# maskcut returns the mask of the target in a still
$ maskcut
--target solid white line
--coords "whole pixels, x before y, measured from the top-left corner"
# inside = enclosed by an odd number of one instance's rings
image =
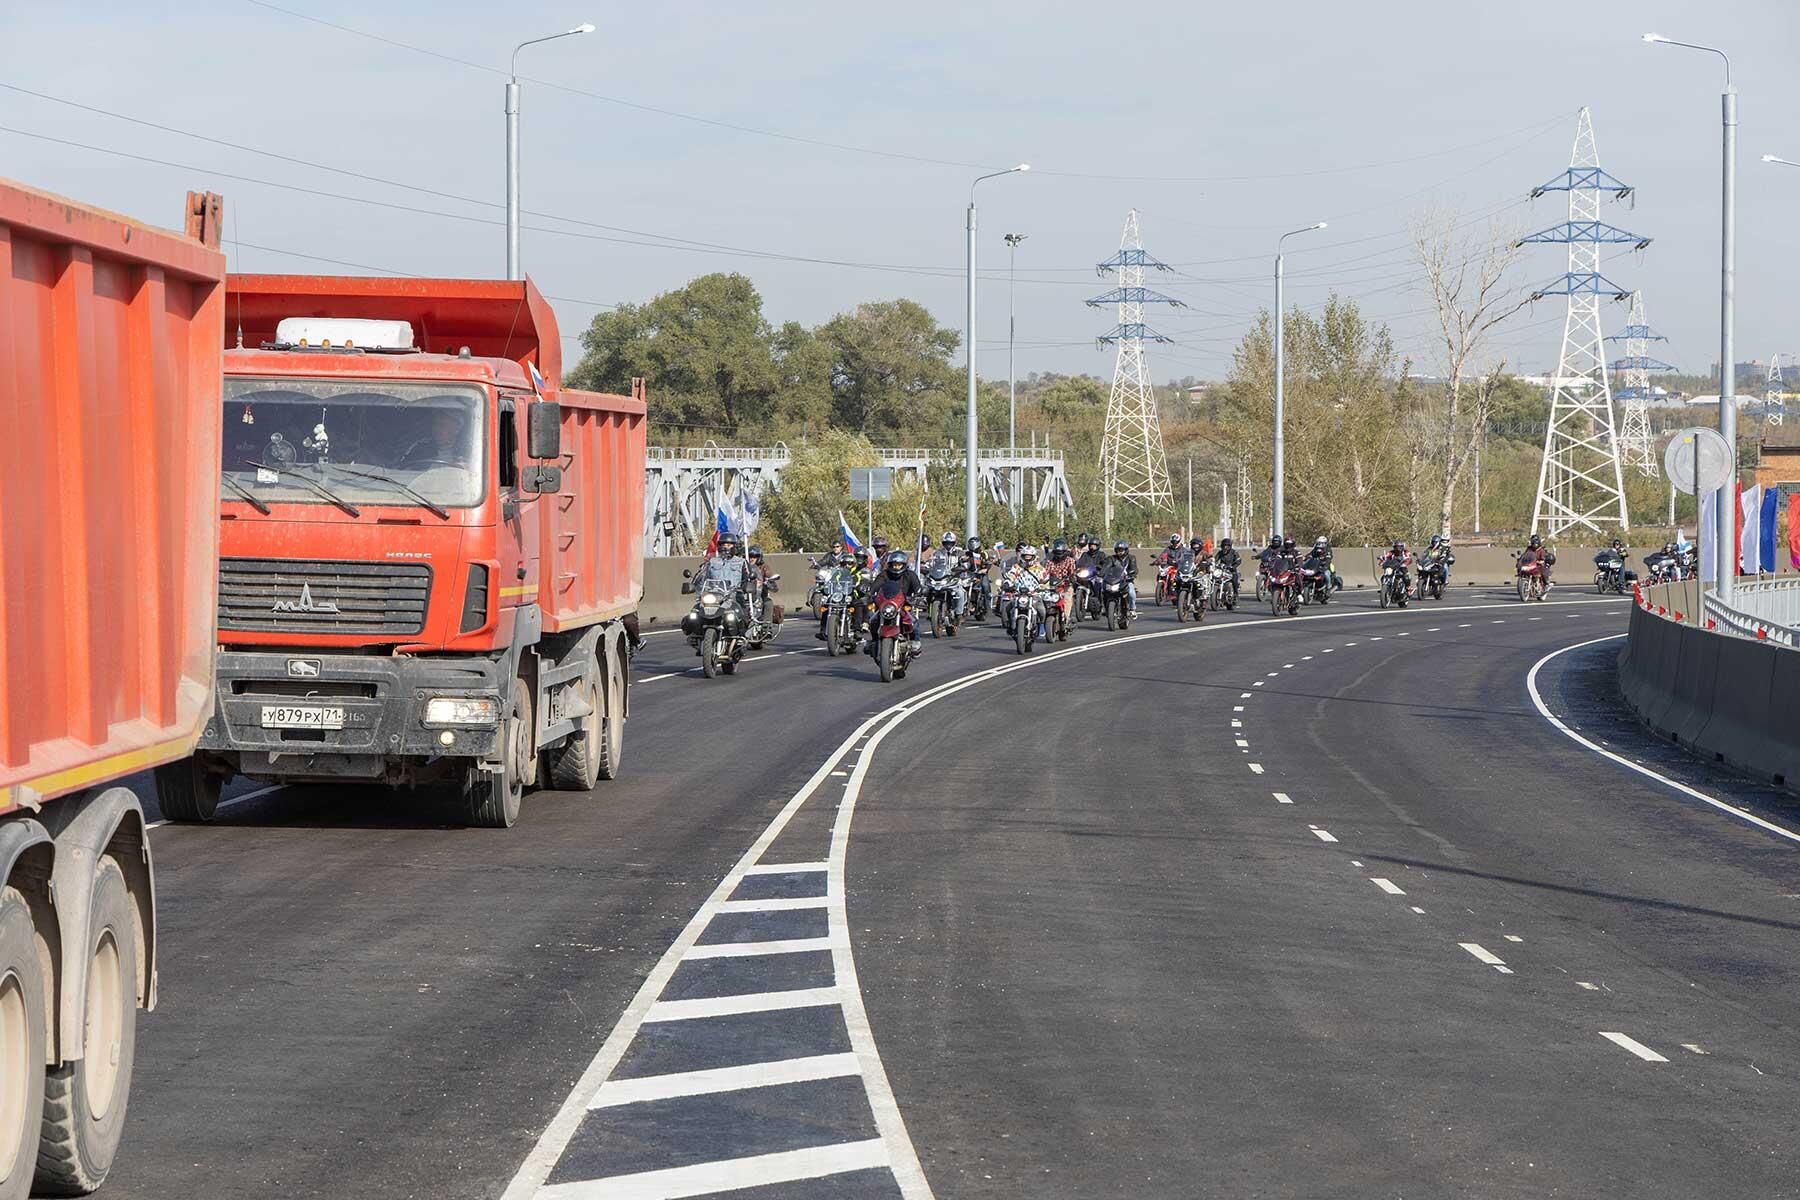
[[[1542,668],[1553,659],[1563,654],[1589,646],[1627,636],[1622,633],[1580,642],[1552,652],[1539,659],[1528,672],[1526,683],[1529,696],[1540,714],[1558,730],[1579,744],[1622,766],[1766,831],[1794,842],[1800,842],[1800,833],[1776,824],[1736,806],[1716,798],[1604,748],[1571,728],[1550,711],[1537,687],[1537,678]]]
[[[1504,960],[1496,956],[1477,943],[1469,942],[1467,943],[1459,943],[1460,947],[1483,963],[1493,966],[1504,966]]]
[[[1335,843],[1339,840],[1328,831],[1324,829],[1316,827],[1310,827],[1312,833],[1322,841],[1329,843]]]
[[[820,937],[742,942],[701,944],[693,946],[685,954],[686,960],[748,957],[835,950],[838,944],[829,936]]]
[[[590,1102],[590,1108],[605,1108],[685,1096],[710,1094],[849,1076],[858,1074],[859,1066],[856,1055],[846,1052],[749,1064],[608,1081]]]
[[[832,1005],[841,1002],[842,992],[837,986],[750,993],[682,1000],[658,1001],[651,1005],[644,1018],[646,1023],[707,1018],[711,1017]]]
[[[1669,1062],[1667,1058],[1632,1038],[1620,1032],[1599,1031],[1602,1037],[1625,1049],[1646,1062]]]
[[[537,1193],[541,1200],[673,1200],[724,1191],[782,1184],[890,1165],[887,1150],[882,1139],[870,1140],[752,1156],[548,1186]]]
[[[1252,762],[1247,764],[1249,768],[1253,773],[1260,774],[1264,773],[1264,769],[1262,765],[1258,763]]]
[[[1383,891],[1392,895],[1403,895],[1407,894],[1403,890],[1386,878],[1371,878],[1371,882],[1378,886]]]
[[[827,906],[827,897],[789,897],[722,901],[714,911],[722,913],[767,912],[823,908]]]
[[[1284,804],[1292,804],[1293,802],[1290,796],[1283,792],[1272,792],[1273,798],[1278,802]]]
[[[797,873],[823,872],[829,870],[829,863],[824,861],[808,861],[804,862],[772,863],[761,863],[746,868],[744,874],[749,875],[784,874]]]

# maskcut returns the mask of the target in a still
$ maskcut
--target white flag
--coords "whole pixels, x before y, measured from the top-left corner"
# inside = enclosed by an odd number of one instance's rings
[[[1762,486],[1758,484],[1743,490],[1739,498],[1741,525],[1739,556],[1739,573],[1754,575],[1764,571],[1773,571],[1773,564],[1760,562]]]
[[[1700,578],[1708,580],[1716,578],[1717,548],[1716,489],[1707,489],[1699,496],[1699,516],[1697,524],[1696,537],[1700,546],[1699,565]]]

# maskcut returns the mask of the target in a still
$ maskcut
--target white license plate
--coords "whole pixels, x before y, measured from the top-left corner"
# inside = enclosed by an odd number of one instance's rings
[[[340,706],[308,705],[266,705],[261,707],[261,724],[263,728],[339,730],[345,726],[345,709]]]

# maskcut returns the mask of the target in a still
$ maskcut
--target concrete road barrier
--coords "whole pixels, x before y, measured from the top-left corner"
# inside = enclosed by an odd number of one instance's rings
[[[1633,608],[1626,649],[1619,659],[1619,678],[1626,701],[1642,721],[1663,736],[1745,772],[1800,791],[1800,650],[1712,631],[1673,618],[1687,597],[1673,585],[1644,589],[1648,605]]]

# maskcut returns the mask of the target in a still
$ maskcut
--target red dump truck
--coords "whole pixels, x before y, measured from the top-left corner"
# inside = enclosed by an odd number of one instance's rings
[[[120,1142],[133,1063],[136,1008],[152,1008],[156,993],[156,920],[151,855],[140,800],[120,779],[189,754],[211,713],[225,261],[217,248],[219,197],[190,194],[187,237],[0,181],[0,494],[0,842],[0,1200],[41,1192],[89,1192],[105,1178]]]
[[[540,784],[585,791],[619,770],[627,705],[629,624],[641,599],[645,405],[640,384],[629,397],[562,389],[560,332],[548,304],[530,281],[235,275],[227,283],[229,338],[224,373],[217,705],[193,759],[158,773],[160,807],[171,820],[208,819],[229,776],[270,781],[457,786],[471,824],[512,826],[524,791]]]

